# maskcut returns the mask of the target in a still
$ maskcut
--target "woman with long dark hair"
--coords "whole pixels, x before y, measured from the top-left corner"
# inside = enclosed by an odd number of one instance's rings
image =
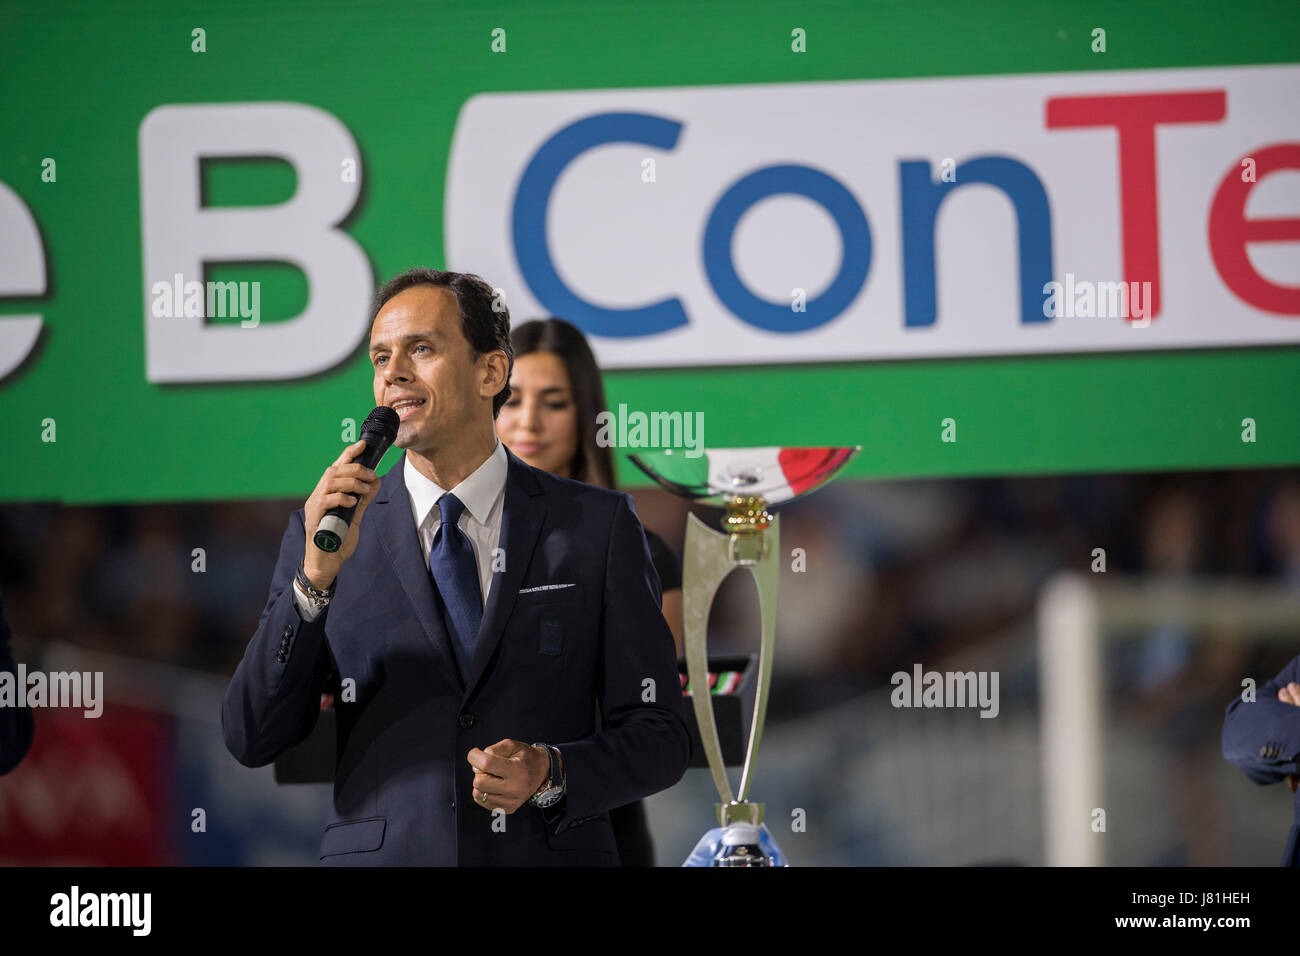
[[[528,464],[560,476],[611,489],[615,488],[613,457],[609,447],[597,443],[597,413],[608,410],[600,371],[582,331],[560,318],[528,321],[513,329],[510,336],[515,356],[510,382],[510,398],[501,409],[496,423],[497,435],[510,450]],[[680,561],[661,538],[646,528],[647,543],[661,583],[662,608],[676,644],[679,659],[682,655],[682,601]],[[642,800],[610,811],[621,860],[623,866],[654,866],[654,855]]]

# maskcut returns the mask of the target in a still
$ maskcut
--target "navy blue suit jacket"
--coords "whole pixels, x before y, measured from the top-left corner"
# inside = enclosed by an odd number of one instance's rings
[[[318,717],[320,693],[343,684],[337,707],[338,739],[332,810],[319,848],[322,863],[346,865],[618,865],[609,810],[674,785],[686,771],[690,744],[677,674],[675,645],[660,608],[660,586],[632,500],[628,495],[563,479],[529,466],[509,453],[499,546],[504,552],[504,568],[494,573],[470,674],[460,675],[411,513],[402,458],[382,477],[380,489],[364,514],[356,551],[342,567],[332,601],[316,622],[304,622],[292,599],[292,581],[305,546],[303,509],[290,516],[264,612],[223,700],[222,723],[227,748],[244,766],[263,766],[309,735]],[[559,806],[544,811],[526,803],[513,814],[494,813],[471,801],[472,771],[465,754],[506,738],[555,744],[562,750],[568,793]],[[355,681],[355,699],[347,694],[347,680]]]
[[[1300,656],[1297,656],[1276,676],[1257,691],[1255,702],[1245,702],[1238,695],[1227,707],[1222,737],[1223,754],[1225,758],[1242,769],[1248,778],[1260,785],[1279,782],[1290,775],[1300,774],[1300,708],[1277,700],[1277,691],[1292,681],[1300,682]],[[1294,814],[1281,866],[1300,866],[1300,790],[1293,796]]]

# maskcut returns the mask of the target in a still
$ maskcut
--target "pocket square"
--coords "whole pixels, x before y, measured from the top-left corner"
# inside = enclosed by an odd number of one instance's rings
[[[569,588],[576,586],[576,583],[567,583],[565,584],[557,584],[543,585],[522,589],[517,593],[521,594]]]

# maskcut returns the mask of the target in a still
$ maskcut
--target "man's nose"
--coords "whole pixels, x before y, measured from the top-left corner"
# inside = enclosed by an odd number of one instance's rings
[[[390,356],[389,361],[383,369],[383,380],[390,386],[396,383],[411,381],[410,371],[406,364],[405,360]]]

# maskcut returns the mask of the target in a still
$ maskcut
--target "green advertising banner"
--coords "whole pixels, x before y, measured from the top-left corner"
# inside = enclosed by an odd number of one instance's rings
[[[5,122],[0,177],[0,500],[88,503],[306,496],[375,403],[365,310],[376,284],[413,264],[477,272],[501,290],[515,322],[558,314],[585,329],[604,368],[611,410],[702,414],[704,445],[863,445],[845,477],[949,476],[1272,466],[1300,463],[1300,10],[1296,3],[952,2],[445,5],[305,3],[52,3],[0,9],[0,102]],[[643,477],[617,448],[620,480],[631,486]]]

